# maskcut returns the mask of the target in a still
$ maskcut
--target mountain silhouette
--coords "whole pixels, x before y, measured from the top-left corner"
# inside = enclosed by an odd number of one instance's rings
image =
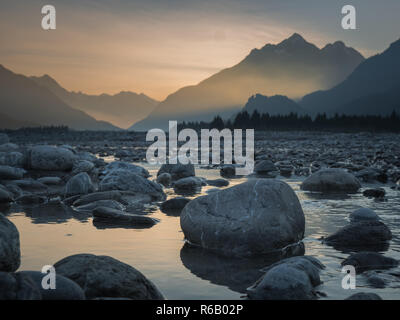
[[[257,110],[261,114],[267,113],[272,116],[273,115],[286,115],[291,113],[304,114],[304,110],[294,101],[285,96],[277,95],[270,97],[265,96],[260,94],[255,95],[250,97],[243,110],[243,111],[247,111],[250,115]]]
[[[118,130],[118,128],[106,122],[97,120],[83,112],[75,109],[69,106],[46,88],[38,85],[37,83],[28,77],[16,74],[0,65],[0,113],[18,122],[23,126],[31,124],[46,126],[55,125],[65,125],[73,129],[86,130]]]
[[[327,89],[345,79],[364,59],[362,55],[355,50],[346,46],[341,42],[336,42],[320,49],[295,33],[289,38],[276,45],[268,44],[260,49],[253,49],[248,56],[237,65],[223,70],[196,85],[185,87],[170,95],[145,119],[133,125],[130,129],[139,130],[145,130],[158,127],[165,129],[168,125],[168,120],[197,120],[209,120],[215,115],[228,116],[241,109],[252,94],[259,93],[269,95],[283,94],[293,99],[300,98],[305,94],[320,89]]]
[[[400,111],[400,40],[391,44],[389,48],[382,53],[369,58],[363,62],[341,83],[329,90],[314,92],[306,96],[301,100],[300,105],[305,109],[312,114],[323,113],[331,114],[335,113],[353,115],[368,114],[385,115],[389,114],[396,109]]]
[[[72,107],[85,112],[97,119],[106,119],[112,123],[122,128],[127,128],[133,123],[143,119],[156,107],[159,102],[143,94],[138,94],[131,92],[123,92],[113,95],[104,94],[98,95],[91,95],[79,92],[71,92],[65,89],[55,80],[47,75],[39,77],[30,77],[38,84],[45,87],[55,94],[59,98],[67,104]]]

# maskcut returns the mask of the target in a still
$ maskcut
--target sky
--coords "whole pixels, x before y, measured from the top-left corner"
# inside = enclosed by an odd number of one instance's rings
[[[123,91],[144,93],[157,100],[162,100],[181,87],[195,84],[224,68],[232,66],[239,62],[254,48],[259,48],[268,43],[279,43],[295,32],[299,33],[308,41],[320,46],[339,40],[360,51],[366,57],[379,53],[400,37],[399,0],[387,0],[380,2],[373,0],[170,0],[45,0],[0,0],[0,63],[15,72],[27,75],[50,75],[68,90],[79,91],[91,94],[109,93],[113,94]],[[357,13],[357,30],[344,30],[341,26],[341,8],[348,4],[354,5]],[[41,27],[41,7],[51,3],[56,9],[57,29],[45,31]]]

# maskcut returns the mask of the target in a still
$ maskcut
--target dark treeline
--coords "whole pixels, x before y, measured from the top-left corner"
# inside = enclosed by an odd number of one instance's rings
[[[226,128],[231,129],[254,129],[264,131],[325,131],[348,132],[370,131],[375,132],[400,132],[400,116],[394,110],[390,116],[363,115],[365,116],[345,115],[340,115],[336,114],[330,118],[325,114],[319,114],[314,118],[308,115],[298,115],[293,113],[286,115],[279,115],[271,116],[267,113],[261,115],[256,109],[251,116],[246,110],[237,114],[233,121],[229,120],[225,121],[218,115],[210,122],[183,122],[178,125],[178,129],[189,128],[197,130],[215,128],[219,130]]]

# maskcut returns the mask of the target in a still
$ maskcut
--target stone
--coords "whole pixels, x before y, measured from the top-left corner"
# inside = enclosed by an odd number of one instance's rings
[[[75,282],[84,290],[86,298],[91,299],[98,297],[119,298],[128,298],[136,300],[164,300],[163,296],[156,286],[141,273],[133,267],[108,256],[98,256],[91,254],[77,254],[65,258],[54,264],[57,274],[64,276]]]
[[[194,190],[199,189],[202,187],[203,183],[203,181],[197,177],[186,177],[188,178],[183,178],[176,181],[173,184],[174,189],[183,190]]]
[[[132,164],[127,162],[121,161],[115,161],[110,163],[104,168],[103,175],[107,175],[111,172],[117,170],[127,170],[131,172],[139,175],[147,179],[150,175],[148,171],[144,168],[140,166]]]
[[[368,208],[359,208],[351,213],[349,217],[351,221],[374,220],[380,220],[379,216],[372,210]]]
[[[281,249],[287,245],[299,242],[304,237],[305,221],[304,214],[299,201],[295,193],[285,182],[272,179],[253,179],[238,185],[204,196],[199,197],[189,202],[184,208],[180,217],[181,227],[186,239],[191,243],[207,249],[214,250],[226,255],[245,256],[267,254],[273,251]]]
[[[132,225],[136,225],[141,226],[139,225],[151,226],[157,224],[158,220],[146,216],[128,213],[123,211],[106,207],[96,207],[93,211],[93,216],[96,220],[100,220],[105,222],[116,223],[124,223]]]
[[[193,164],[186,164],[186,165],[178,163],[179,164],[163,164],[159,170],[157,174],[157,176],[161,175],[163,173],[168,173],[171,175],[172,181],[175,181],[183,178],[195,176],[195,169]]]
[[[23,195],[22,195],[15,200],[17,203],[25,205],[42,204],[48,201],[46,197],[34,194],[25,194]]]
[[[236,176],[236,171],[235,166],[231,165],[224,165],[220,170],[220,174],[222,177],[231,178]]]
[[[14,167],[24,167],[24,166],[26,162],[26,156],[19,152],[0,152],[0,165],[2,165]]]
[[[125,209],[124,205],[123,205],[117,201],[113,200],[99,200],[91,203],[76,207],[74,208],[78,211],[83,212],[92,212],[95,208],[100,207],[105,207],[122,211]]]
[[[0,300],[41,300],[42,298],[40,290],[35,283],[31,277],[25,274],[19,273],[14,273],[0,272]]]
[[[206,180],[206,183],[211,186],[220,187],[224,187],[229,185],[229,181],[225,179],[216,179],[214,180]]]
[[[172,176],[168,173],[164,172],[166,173],[162,173],[158,176],[156,181],[165,187],[167,187],[171,185],[172,180]]]
[[[365,197],[372,198],[382,198],[384,197],[386,193],[384,189],[382,188],[377,188],[373,189],[368,189],[362,192]]]
[[[37,180],[37,181],[43,184],[48,185],[58,185],[62,183],[62,179],[59,177],[43,177],[38,179]]]
[[[78,199],[74,200],[73,203],[74,206],[77,207],[92,203],[97,201],[104,200],[111,200],[120,201],[122,194],[120,191],[105,191],[103,192],[96,192],[78,197]]]
[[[182,197],[178,197],[176,198],[170,199],[162,203],[160,207],[163,212],[181,211],[190,200],[191,199],[189,199]]]
[[[13,201],[13,194],[9,192],[9,191],[4,188],[1,188],[0,186],[0,203],[8,203]]]
[[[382,298],[378,295],[374,293],[358,292],[360,293],[356,293],[346,298],[345,300],[382,300]]]
[[[75,158],[74,153],[67,149],[53,146],[42,145],[31,148],[30,153],[30,167],[35,170],[58,171],[68,171],[72,169]]]
[[[72,177],[67,183],[65,189],[65,196],[67,197],[77,195],[87,194],[94,191],[94,186],[89,176],[86,172],[82,172]]]
[[[272,178],[277,176],[279,172],[278,168],[276,167],[272,161],[268,160],[262,160],[256,164],[254,168],[254,172],[261,175],[265,175],[270,177]]]
[[[342,266],[347,265],[351,265],[355,267],[357,273],[361,273],[368,270],[387,269],[397,267],[399,263],[397,260],[389,257],[386,257],[379,253],[373,252],[359,252],[351,255],[342,262]]]
[[[92,171],[95,167],[95,166],[92,162],[85,160],[81,160],[76,162],[75,162],[72,169],[72,174],[76,175],[76,174],[84,172],[88,173]]]
[[[0,179],[11,180],[13,180],[22,179],[24,174],[26,173],[26,171],[22,169],[9,166],[0,165]]]
[[[19,233],[15,225],[2,214],[0,212],[0,271],[12,272],[18,269],[20,265],[20,246]]]

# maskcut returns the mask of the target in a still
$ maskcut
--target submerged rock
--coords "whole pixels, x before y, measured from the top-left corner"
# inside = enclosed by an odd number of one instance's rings
[[[97,192],[86,195],[81,196],[76,199],[73,203],[74,206],[77,207],[92,203],[101,200],[113,200],[118,201],[121,199],[122,195],[123,194],[119,191],[106,191],[102,192]]]
[[[93,217],[99,220],[118,223],[124,223],[136,225],[148,225],[152,226],[158,222],[157,220],[150,217],[135,214],[127,213],[123,211],[111,208],[105,207],[96,207],[93,211]]]
[[[349,217],[351,221],[358,221],[373,220],[377,221],[380,220],[379,216],[372,210],[368,208],[359,208],[351,213]]]
[[[346,298],[345,300],[382,300],[382,298],[378,295],[374,293],[360,292],[355,294],[354,294]]]
[[[67,149],[53,146],[42,145],[33,147],[30,151],[30,168],[38,170],[61,171],[66,171],[72,169],[75,157],[74,153]]]
[[[360,182],[351,174],[341,169],[322,169],[314,173],[305,180],[301,185],[301,190],[321,192],[326,193],[356,193],[361,187]]]
[[[67,197],[75,195],[87,194],[94,191],[94,186],[89,176],[86,172],[83,172],[76,175],[69,180],[66,185],[65,190],[65,196]]]
[[[61,275],[70,279],[78,284],[84,291],[87,298],[90,299],[98,297],[120,297],[138,300],[161,300],[165,299],[155,285],[136,269],[111,257],[105,256],[98,256],[90,254],[77,254],[65,258],[54,264],[57,274]]]
[[[0,212],[0,271],[12,272],[18,269],[20,262],[20,246],[19,233],[15,225],[2,214]]]
[[[266,254],[299,241],[303,238],[305,225],[304,215],[299,201],[295,193],[285,182],[271,179],[255,179],[236,186],[196,198],[188,203],[183,210],[180,218],[181,226],[187,240],[192,243],[207,249],[215,250],[227,255],[249,256],[253,255]]]
[[[398,266],[399,262],[395,259],[388,257],[386,257],[381,254],[374,252],[359,252],[351,255],[341,263],[342,266],[347,265],[351,265],[355,267],[357,273],[361,273],[368,270],[386,269]]]
[[[168,173],[170,174],[173,181],[188,177],[195,176],[195,169],[193,164],[186,164],[186,165],[178,163],[179,164],[163,164],[159,170],[157,174],[157,176],[159,176],[163,173]]]
[[[125,209],[124,204],[123,206],[120,202],[113,200],[99,200],[88,204],[82,205],[74,208],[78,211],[85,212],[91,212],[98,207],[105,207],[122,211]]]

